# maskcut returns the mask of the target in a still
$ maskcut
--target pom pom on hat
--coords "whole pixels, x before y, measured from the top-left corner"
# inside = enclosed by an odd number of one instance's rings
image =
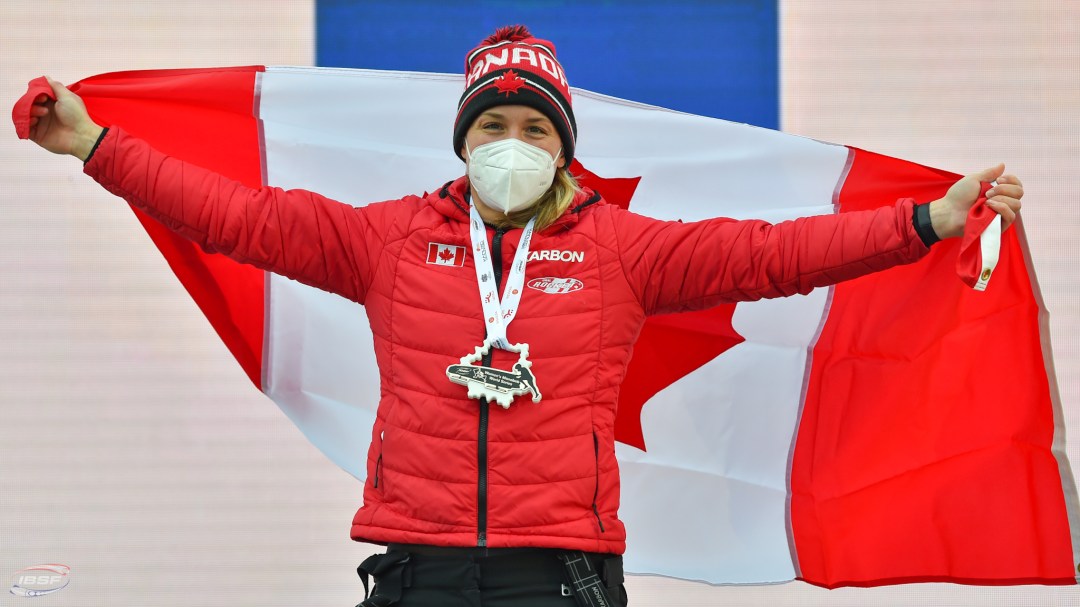
[[[522,105],[531,107],[543,113],[554,125],[560,137],[568,167],[573,158],[577,132],[576,122],[572,111],[570,90],[564,71],[556,58],[555,47],[550,41],[534,38],[528,28],[522,25],[501,27],[466,55],[465,64],[466,86],[460,99],[453,134],[454,151],[461,157],[466,132],[478,116],[486,110],[499,105]]]
[[[533,36],[526,26],[522,25],[516,25],[512,26],[505,26],[497,29],[495,33],[482,40],[481,45],[491,45],[503,41],[510,41],[515,42],[527,39]]]

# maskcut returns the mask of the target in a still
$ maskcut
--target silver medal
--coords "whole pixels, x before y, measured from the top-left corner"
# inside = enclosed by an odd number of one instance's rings
[[[511,345],[507,350],[519,353],[519,359],[510,372],[490,367],[473,365],[487,355],[493,345],[489,339],[481,346],[476,347],[473,354],[461,358],[459,365],[450,365],[445,372],[452,382],[467,386],[469,398],[485,398],[489,402],[495,402],[504,408],[508,408],[516,396],[531,393],[533,402],[539,402],[542,396],[531,370],[532,362],[528,360],[528,345],[523,343]]]

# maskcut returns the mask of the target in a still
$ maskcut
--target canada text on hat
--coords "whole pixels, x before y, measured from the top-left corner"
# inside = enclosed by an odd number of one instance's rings
[[[554,57],[552,50],[541,44],[530,44],[532,48],[507,41],[503,41],[496,44],[482,47],[474,51],[467,59],[467,65],[472,65],[471,71],[467,74],[466,87],[470,86],[478,79],[494,69],[502,69],[506,67],[524,68],[533,71],[540,69],[561,84],[564,89],[569,87],[563,70]]]

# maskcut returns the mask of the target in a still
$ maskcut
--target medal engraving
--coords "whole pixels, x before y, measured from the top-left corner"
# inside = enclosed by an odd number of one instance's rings
[[[532,362],[528,360],[528,345],[521,343],[511,345],[507,350],[519,353],[519,361],[515,363],[512,372],[485,366],[471,364],[481,360],[491,350],[491,340],[486,340],[484,344],[475,348],[474,353],[460,359],[461,364],[448,366],[446,373],[450,381],[467,387],[469,398],[485,398],[490,402],[495,402],[504,408],[508,408],[516,396],[531,393],[533,402],[539,402],[542,396],[531,370]]]

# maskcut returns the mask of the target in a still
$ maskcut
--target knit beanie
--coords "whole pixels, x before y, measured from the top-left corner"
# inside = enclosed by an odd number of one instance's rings
[[[549,41],[534,38],[525,26],[518,25],[500,28],[466,56],[465,63],[466,85],[459,102],[453,137],[454,151],[464,160],[462,149],[466,133],[477,117],[486,110],[499,105],[524,105],[542,112],[554,125],[561,139],[564,156],[568,166],[574,154],[577,129],[571,105],[571,95],[564,71],[556,59],[555,46]]]

